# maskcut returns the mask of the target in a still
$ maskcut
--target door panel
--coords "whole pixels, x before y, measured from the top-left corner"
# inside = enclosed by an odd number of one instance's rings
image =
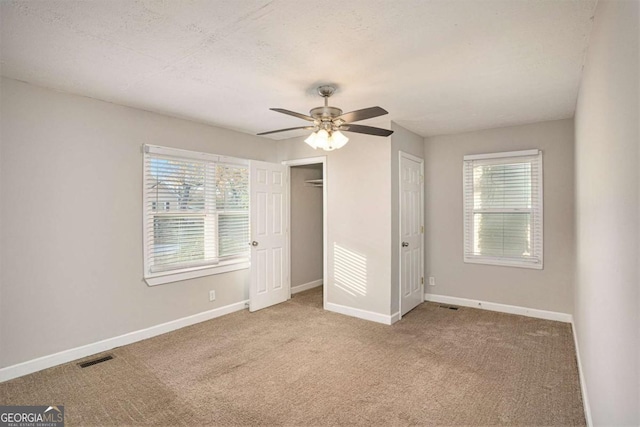
[[[267,282],[266,278],[267,274],[267,251],[260,249],[256,249],[255,254],[252,258],[251,267],[253,271],[255,265],[256,278],[257,290],[257,294],[264,294],[267,290]]]
[[[251,161],[251,193],[250,197],[252,233],[250,297],[249,310],[254,311],[286,301],[289,295],[289,287],[287,249],[288,240],[287,236],[288,228],[286,211],[288,213],[288,182],[287,178],[288,168],[282,165],[262,162]]]
[[[283,207],[283,194],[278,193],[272,194],[273,204],[273,222],[272,233],[275,235],[279,235],[283,234],[283,223],[284,221],[282,209]]]
[[[423,231],[422,193],[423,189],[423,161],[400,152],[400,242],[401,246],[400,255],[400,287],[401,291],[400,306],[402,315],[407,313],[423,301],[424,296],[423,285]]]

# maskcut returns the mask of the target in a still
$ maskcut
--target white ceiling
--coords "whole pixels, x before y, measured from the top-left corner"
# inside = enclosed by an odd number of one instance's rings
[[[348,111],[378,105],[391,112],[387,118],[421,135],[426,136],[572,117],[596,0],[394,0],[315,0],[96,0],[92,1],[54,0],[1,1],[1,75],[43,86],[250,133],[307,124],[302,120],[269,111],[268,107],[278,107],[306,113],[323,102],[313,89],[322,83],[335,83],[339,89],[329,103]],[[289,132],[273,136],[279,138],[295,135]]]

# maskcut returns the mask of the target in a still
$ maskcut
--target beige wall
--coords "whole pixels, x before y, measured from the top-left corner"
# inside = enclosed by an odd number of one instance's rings
[[[392,211],[391,260],[391,313],[399,312],[400,287],[399,280],[399,262],[400,234],[399,211],[399,188],[400,184],[399,171],[399,152],[401,151],[424,159],[424,138],[392,122],[391,129],[395,132],[391,136],[391,204]]]
[[[576,142],[576,225],[577,247],[575,306],[574,318],[580,353],[594,425],[640,425],[640,365],[639,274],[639,189],[640,137],[638,127],[640,115],[638,104],[639,92],[638,40],[640,36],[638,25],[639,3],[635,1],[600,1],[597,7],[577,105],[575,124]]]
[[[0,368],[45,355],[91,343],[240,301],[248,298],[248,270],[150,287],[142,281],[142,144],[147,143],[270,161],[276,160],[275,143],[260,138],[86,98],[53,91],[2,78],[0,169],[1,230],[0,327],[2,342]],[[208,290],[216,290],[217,300],[209,303]]]
[[[294,287],[323,279],[323,187],[316,187],[305,184],[306,180],[322,179],[322,164],[291,167],[290,177],[291,209],[291,240],[291,286]]]
[[[573,279],[574,247],[573,121],[569,119],[429,138],[425,139],[426,255],[426,276],[435,276],[436,287],[425,285],[426,293],[473,299],[571,314],[573,307],[572,287]],[[530,149],[537,148],[543,150],[544,188],[544,270],[463,263],[463,220],[462,165],[464,155]]]
[[[327,155],[327,174],[324,181],[327,186],[328,230],[328,265],[327,302],[384,315],[390,315],[390,300],[391,216],[390,143],[389,139],[358,134],[348,133],[349,143],[342,149],[330,152],[313,150],[303,142],[303,137],[292,138],[278,142],[278,156],[281,161]],[[343,264],[359,273],[348,278],[348,283],[337,283],[336,273]]]

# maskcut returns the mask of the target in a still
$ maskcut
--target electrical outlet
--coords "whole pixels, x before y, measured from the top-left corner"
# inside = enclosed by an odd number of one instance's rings
[[[210,301],[214,301],[216,299],[215,290],[210,290],[209,293],[209,299]]]
[[[433,276],[429,277],[429,285],[432,286],[436,286],[435,279],[435,277],[431,277]]]

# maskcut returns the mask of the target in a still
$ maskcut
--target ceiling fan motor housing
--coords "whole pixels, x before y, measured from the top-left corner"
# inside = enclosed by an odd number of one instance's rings
[[[342,115],[342,110],[336,107],[328,106],[320,106],[322,107],[317,107],[310,110],[310,116],[315,119],[322,120],[330,120],[339,116]]]
[[[316,127],[316,131],[320,129],[324,129],[330,132],[336,130],[344,122],[341,120],[336,118],[342,115],[342,110],[336,107],[325,106],[315,108],[310,111],[310,116],[314,118],[314,123]]]

